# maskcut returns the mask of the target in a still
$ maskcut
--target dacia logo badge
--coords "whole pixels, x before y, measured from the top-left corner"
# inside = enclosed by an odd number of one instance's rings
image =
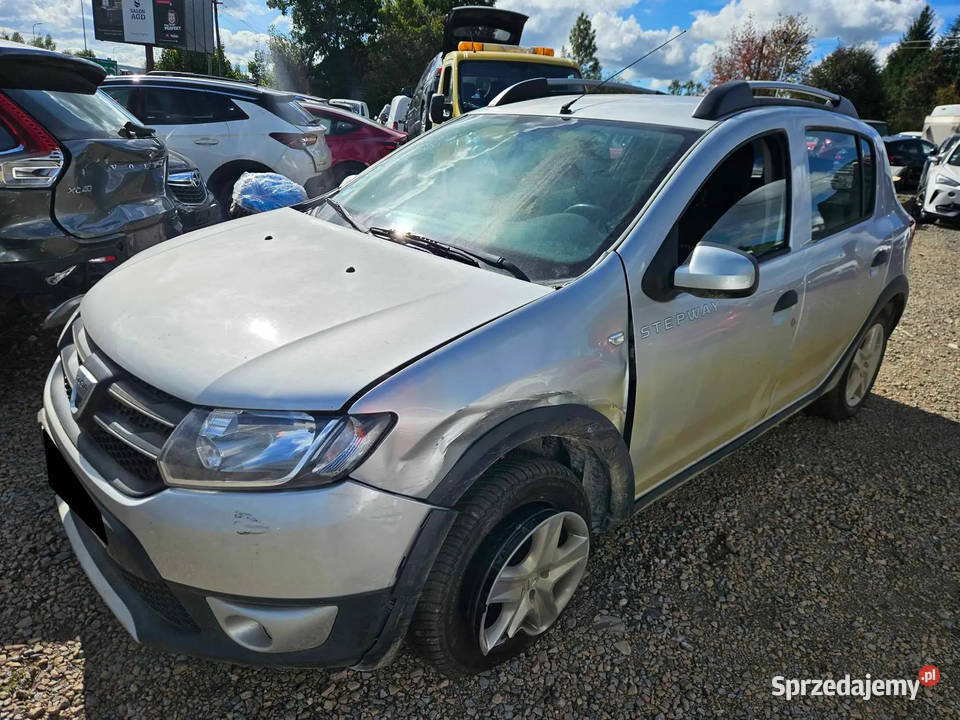
[[[81,413],[89,398],[95,385],[98,382],[96,377],[85,367],[81,365],[78,369],[73,382],[70,400],[71,412],[75,415]]]

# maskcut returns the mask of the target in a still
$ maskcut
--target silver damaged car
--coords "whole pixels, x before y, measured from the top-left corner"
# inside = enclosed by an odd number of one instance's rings
[[[61,336],[40,412],[49,477],[66,533],[91,582],[133,638],[168,650],[247,664],[375,668],[389,661],[403,641],[449,676],[481,671],[525,650],[549,630],[574,596],[590,557],[592,540],[803,407],[839,421],[857,413],[867,398],[908,296],[907,260],[914,227],[896,199],[881,140],[844,98],[798,85],[735,82],[699,98],[595,93],[592,81],[533,79],[506,89],[489,107],[442,124],[327,195],[306,204],[206,228],[138,254],[95,286]]]

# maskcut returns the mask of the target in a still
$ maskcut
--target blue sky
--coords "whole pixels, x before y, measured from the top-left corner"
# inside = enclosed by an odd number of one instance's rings
[[[775,21],[778,13],[803,12],[815,27],[814,58],[822,57],[840,44],[868,44],[882,59],[924,4],[923,0],[650,0],[499,0],[499,6],[524,12],[530,16],[524,36],[525,44],[543,44],[559,48],[565,42],[573,21],[581,10],[590,15],[597,33],[600,59],[606,74],[625,65],[683,28],[688,33],[626,75],[630,79],[658,87],[672,80],[707,80],[711,58],[718,44],[722,45],[732,26],[751,15],[760,26]],[[83,48],[80,6],[87,17],[87,44],[101,56],[112,57],[125,63],[142,65],[143,51],[139,46],[95,42],[91,27],[91,0],[0,0],[0,30],[17,30],[29,38],[37,21],[37,31],[52,34],[60,48]],[[246,62],[258,46],[265,48],[268,30],[272,24],[282,31],[289,29],[289,19],[266,7],[266,0],[224,0],[221,10],[222,37],[229,57],[235,62]],[[960,2],[931,2],[943,26],[960,14]]]

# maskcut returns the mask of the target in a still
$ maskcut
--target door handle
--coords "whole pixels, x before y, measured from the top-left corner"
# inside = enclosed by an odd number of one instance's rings
[[[219,143],[219,139],[210,137],[204,137],[202,138],[197,138],[194,140],[194,144],[201,145],[215,145]]]
[[[793,290],[790,290],[781,295],[776,304],[773,311],[775,313],[785,310],[795,305],[799,300],[797,292]]]
[[[885,250],[880,250],[875,254],[872,262],[871,267],[877,267],[882,265],[888,262],[889,258],[889,251]]]

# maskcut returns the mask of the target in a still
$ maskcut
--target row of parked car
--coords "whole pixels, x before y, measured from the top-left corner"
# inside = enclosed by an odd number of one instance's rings
[[[34,305],[51,306],[82,291],[130,255],[168,238],[224,220],[236,181],[247,172],[277,172],[304,186],[308,196],[317,196],[391,152],[406,137],[346,108],[343,102],[282,92],[246,83],[176,72],[109,77],[93,62],[0,40],[0,308],[15,297]]]

